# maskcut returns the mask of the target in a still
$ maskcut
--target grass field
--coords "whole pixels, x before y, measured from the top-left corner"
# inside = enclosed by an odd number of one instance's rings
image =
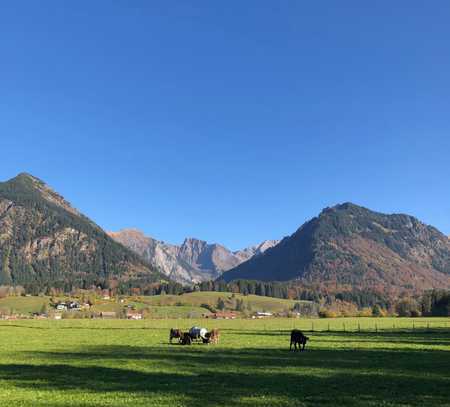
[[[34,312],[39,312],[44,304],[48,305],[49,301],[49,297],[39,297],[35,296],[29,297],[19,297],[8,297],[0,299],[0,311],[14,313],[26,314],[30,314]]]
[[[378,406],[450,406],[450,319],[395,319],[351,318],[328,320],[275,319],[271,320],[146,320],[140,321],[110,320],[14,321],[0,322],[0,406],[187,406],[315,406],[319,405]],[[222,337],[219,346],[196,344],[189,347],[168,344],[168,327],[188,328],[195,324],[222,329]],[[306,330],[314,328],[315,332],[308,334],[311,339],[306,352],[292,353],[288,351],[289,331],[293,326]],[[344,322],[346,332],[342,332]]]

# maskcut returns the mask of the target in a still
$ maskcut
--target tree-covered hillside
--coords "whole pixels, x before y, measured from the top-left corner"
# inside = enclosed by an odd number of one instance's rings
[[[30,291],[41,291],[51,287],[67,290],[78,287],[85,288],[95,285],[108,286],[116,280],[139,279],[146,281],[158,280],[160,275],[135,254],[112,239],[98,226],[75,209],[62,197],[52,190],[42,181],[28,174],[21,174],[9,181],[0,184],[0,285],[22,285],[28,287]]]
[[[236,279],[251,279],[269,281],[297,280],[301,283],[325,285],[328,289],[346,287],[369,288],[373,290],[396,291],[421,289],[450,287],[450,243],[447,237],[434,228],[426,225],[408,215],[387,215],[375,212],[353,204],[348,203],[325,209],[318,217],[306,223],[291,236],[283,240],[276,246],[268,250],[262,255],[252,259],[223,274],[222,278],[228,281]]]

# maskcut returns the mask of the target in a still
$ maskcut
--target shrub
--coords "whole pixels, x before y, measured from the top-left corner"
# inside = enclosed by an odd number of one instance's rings
[[[216,309],[212,306],[210,304],[204,303],[200,305],[201,307],[206,309],[213,313],[217,312],[216,311]]]
[[[334,311],[327,309],[323,308],[319,310],[319,317],[322,318],[334,318],[338,317],[338,314]]]

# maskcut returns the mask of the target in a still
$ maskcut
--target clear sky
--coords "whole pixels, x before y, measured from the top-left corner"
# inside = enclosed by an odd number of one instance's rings
[[[178,244],[187,235],[225,244],[233,249],[289,234],[324,207],[349,201],[380,211],[410,213],[450,235],[450,1],[282,1],[40,1],[32,0],[0,4],[0,179],[7,180],[23,170],[41,178],[108,231],[133,226],[154,237]]]

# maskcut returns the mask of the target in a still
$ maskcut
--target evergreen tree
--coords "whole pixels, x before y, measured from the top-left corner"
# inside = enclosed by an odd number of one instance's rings
[[[0,273],[0,285],[11,285],[12,283],[9,261],[10,261],[10,248],[8,247],[2,254],[2,260],[0,266],[1,266]]]
[[[218,309],[222,311],[225,309],[226,305],[223,299],[221,298],[219,298],[217,304],[217,309]]]

